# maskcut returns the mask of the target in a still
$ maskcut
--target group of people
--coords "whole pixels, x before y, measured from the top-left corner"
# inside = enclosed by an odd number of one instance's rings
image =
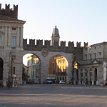
[[[13,76],[9,76],[6,83],[7,87],[11,88],[12,87],[17,87],[17,82],[15,73]]]

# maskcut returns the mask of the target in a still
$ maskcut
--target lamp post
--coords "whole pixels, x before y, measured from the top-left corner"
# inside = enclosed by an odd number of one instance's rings
[[[12,56],[12,52],[10,52],[9,55],[9,63],[10,61],[9,66],[9,72],[8,76],[7,87],[12,87],[13,85],[13,61],[14,57]]]
[[[9,69],[7,82],[7,87],[12,87],[12,64],[11,55],[11,51],[9,54]]]

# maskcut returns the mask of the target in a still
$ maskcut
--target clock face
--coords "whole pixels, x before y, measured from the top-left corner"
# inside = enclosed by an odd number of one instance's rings
[[[42,50],[42,54],[45,58],[48,54],[48,49],[47,48],[43,48]]]

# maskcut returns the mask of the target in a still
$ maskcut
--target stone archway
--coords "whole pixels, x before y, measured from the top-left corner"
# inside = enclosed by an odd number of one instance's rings
[[[97,79],[97,68],[95,68],[94,73],[94,85],[96,85]]]
[[[61,55],[57,55],[53,57],[52,57],[49,62],[48,74],[50,78],[54,78],[56,81],[56,83],[59,83],[60,80],[62,80],[66,82],[67,71],[68,63],[67,59],[63,56]]]
[[[3,60],[4,59],[0,58],[0,80],[3,80]]]
[[[41,62],[39,57],[37,55],[30,53],[28,53],[24,55],[23,58],[23,62],[24,66],[22,72],[22,80],[26,81],[24,80],[26,80],[27,83],[40,83],[41,82],[41,78],[40,65]],[[26,59],[26,63],[25,65],[25,61]]]

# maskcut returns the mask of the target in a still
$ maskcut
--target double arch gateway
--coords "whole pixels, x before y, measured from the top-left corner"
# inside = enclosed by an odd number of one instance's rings
[[[38,77],[37,81],[35,82],[38,83],[42,83],[48,78],[55,78],[57,83],[58,82],[60,82],[58,81],[63,80],[67,82],[70,81],[71,77],[72,65],[71,67],[72,63],[72,54],[61,52],[50,52],[46,55],[44,56],[42,52],[40,51],[23,51],[23,56],[29,53],[30,53],[38,58],[39,62],[39,67],[38,74],[34,76]]]

